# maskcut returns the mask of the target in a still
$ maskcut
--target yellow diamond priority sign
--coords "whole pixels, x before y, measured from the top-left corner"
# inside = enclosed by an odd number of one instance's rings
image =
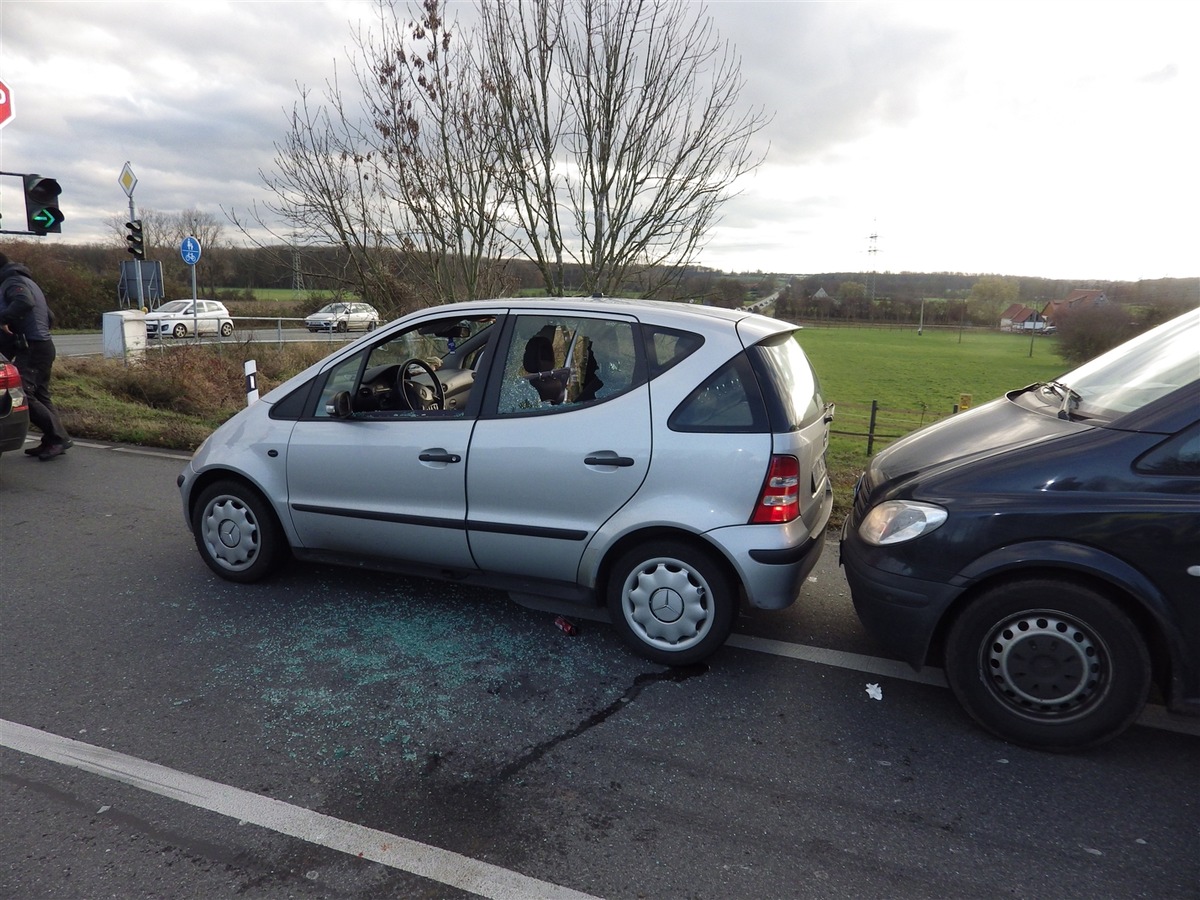
[[[130,166],[129,162],[126,162],[119,177],[118,182],[128,197],[131,197],[137,182],[137,179]]]

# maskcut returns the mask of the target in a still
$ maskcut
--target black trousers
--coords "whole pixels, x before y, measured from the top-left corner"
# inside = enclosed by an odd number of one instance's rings
[[[53,363],[56,357],[56,350],[52,340],[28,341],[28,347],[17,352],[12,360],[20,372],[29,407],[30,420],[42,433],[42,445],[61,444],[69,439],[52,404],[49,387]]]

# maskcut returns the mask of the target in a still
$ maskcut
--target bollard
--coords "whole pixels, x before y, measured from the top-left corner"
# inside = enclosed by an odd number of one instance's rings
[[[259,392],[257,386],[256,360],[247,360],[244,364],[245,382],[247,407],[259,399]]]

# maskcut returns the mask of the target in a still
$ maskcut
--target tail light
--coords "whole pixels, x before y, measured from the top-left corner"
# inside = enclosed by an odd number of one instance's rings
[[[799,462],[796,457],[787,455],[773,455],[771,459],[761,492],[750,521],[751,524],[780,524],[789,522],[798,517],[800,513],[799,488]]]
[[[24,394],[22,380],[18,369],[12,364],[0,362],[0,391],[5,391],[9,394],[13,409],[18,411],[27,409],[27,402]]]

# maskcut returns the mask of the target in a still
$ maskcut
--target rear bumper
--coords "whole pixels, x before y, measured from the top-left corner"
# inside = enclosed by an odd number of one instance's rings
[[[14,411],[0,418],[0,453],[16,451],[22,448],[25,442],[29,424],[28,412],[25,408],[19,411]],[[0,397],[1,405],[4,397]]]
[[[812,530],[801,519],[779,526],[747,525],[719,529],[706,533],[705,537],[720,547],[737,571],[749,605],[756,608],[774,610],[786,608],[795,602],[806,579],[820,558],[825,542],[827,524],[832,510],[832,494],[827,492],[817,512]]]

